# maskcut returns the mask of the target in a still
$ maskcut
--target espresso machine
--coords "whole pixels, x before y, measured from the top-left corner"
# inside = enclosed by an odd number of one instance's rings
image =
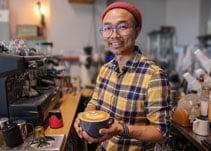
[[[59,91],[55,84],[53,80],[47,76],[46,66],[47,58],[44,56],[22,56],[4,53],[0,53],[0,90],[1,88],[0,95],[0,117],[8,117],[12,121],[20,119],[23,119],[35,125],[40,125],[44,123],[48,116],[48,111],[52,110],[60,99]]]

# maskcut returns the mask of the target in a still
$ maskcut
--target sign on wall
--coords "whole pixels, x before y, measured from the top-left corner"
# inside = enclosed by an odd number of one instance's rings
[[[9,11],[5,9],[6,10],[0,10],[0,22],[8,22],[9,20]]]

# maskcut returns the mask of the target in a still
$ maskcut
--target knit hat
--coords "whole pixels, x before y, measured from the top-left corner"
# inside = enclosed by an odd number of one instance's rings
[[[113,10],[111,9],[119,8],[124,9],[130,12],[134,17],[137,23],[137,26],[140,26],[141,28],[142,24],[142,16],[139,10],[133,5],[129,3],[125,2],[115,2],[106,7],[102,14],[102,20],[103,20],[108,11]]]

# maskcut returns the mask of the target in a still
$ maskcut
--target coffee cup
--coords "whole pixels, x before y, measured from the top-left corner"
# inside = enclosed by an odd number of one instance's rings
[[[206,118],[199,118],[201,117],[197,118],[195,119],[197,120],[193,121],[193,132],[198,135],[204,136],[208,136],[209,132],[209,120]]]
[[[107,112],[98,110],[94,110],[90,111],[80,112],[79,117],[80,123],[83,129],[91,136],[95,138],[97,138],[101,136],[99,133],[99,130],[102,128],[108,128],[114,121]]]
[[[13,121],[13,123],[17,124],[20,130],[22,137],[23,141],[24,140],[27,138],[28,134],[28,126],[32,127],[30,128],[33,129],[33,124],[29,123],[28,123],[24,120],[20,119],[20,120]]]

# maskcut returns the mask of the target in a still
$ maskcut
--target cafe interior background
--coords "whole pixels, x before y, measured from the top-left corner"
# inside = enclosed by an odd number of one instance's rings
[[[104,7],[115,0],[108,0],[104,1],[98,0],[63,0],[59,1],[55,0],[18,0],[2,0],[2,20],[0,26],[1,35],[0,36],[0,40],[6,40],[8,41],[20,37],[25,40],[29,47],[33,47],[36,48],[36,43],[40,42],[52,42],[53,46],[51,52],[53,54],[60,54],[66,56],[72,56],[79,57],[84,55],[84,48],[88,46],[92,46],[92,55],[98,60],[106,51],[103,45],[102,39],[98,31],[101,24],[101,11],[105,8]],[[194,47],[200,45],[199,36],[208,35],[211,31],[211,21],[210,23],[211,13],[210,9],[211,5],[209,0],[194,0],[190,2],[189,0],[177,0],[179,1],[171,0],[131,0],[130,2],[136,5],[141,10],[143,17],[143,25],[141,33],[137,40],[137,44],[141,47],[143,52],[152,58],[161,61],[161,67],[164,63],[164,68],[168,68],[165,64],[174,60],[174,63],[171,63],[171,72],[176,66],[179,68],[183,65],[177,65],[175,56],[177,56],[179,52],[190,47]],[[44,31],[42,35],[38,35],[34,37],[30,37],[18,35],[19,30],[23,29],[27,25],[32,25],[42,27],[44,23]],[[71,74],[78,75],[80,74],[80,70],[74,70],[79,68],[73,65],[70,70]],[[164,36],[160,40],[158,33],[165,30],[170,33],[169,37]],[[40,8],[35,8],[38,2],[40,2]],[[40,12],[45,17],[42,21]],[[161,41],[165,41],[163,45]],[[5,9],[8,11],[5,13]]]
[[[80,80],[80,88],[94,88],[94,81],[97,73],[101,65],[110,59],[112,56],[104,46],[102,38],[99,33],[99,28],[101,25],[101,13],[104,8],[116,0],[25,0],[0,0],[0,45],[8,46],[10,42],[21,40],[23,46],[24,42],[24,47],[33,48],[39,53],[62,58],[56,70],[62,70],[73,79]],[[192,79],[197,77],[195,71],[199,68],[205,72],[210,74],[210,61],[211,55],[210,51],[211,41],[211,0],[123,0],[133,4],[139,8],[142,12],[143,24],[141,33],[135,43],[142,48],[143,53],[155,60],[168,74],[172,88],[178,90],[181,86],[182,81],[187,80],[191,86]],[[198,48],[200,53],[206,59],[200,59],[195,52]],[[185,71],[189,76],[184,76]],[[197,88],[192,85],[192,89]]]

